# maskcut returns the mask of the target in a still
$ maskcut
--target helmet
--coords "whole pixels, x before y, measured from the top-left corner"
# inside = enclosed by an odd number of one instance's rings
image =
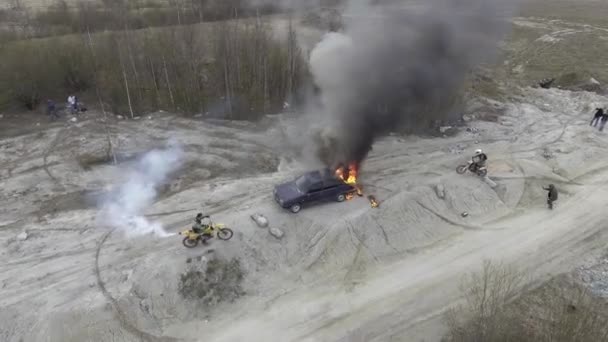
[[[484,152],[480,149],[476,149],[478,150],[475,150],[475,155],[479,155],[483,153]]]

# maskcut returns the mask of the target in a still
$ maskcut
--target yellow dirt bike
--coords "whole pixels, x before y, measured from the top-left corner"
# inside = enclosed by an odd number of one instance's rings
[[[200,240],[204,244],[215,236],[221,240],[229,240],[233,235],[233,231],[222,224],[209,223],[209,229],[203,227],[203,231],[211,231],[211,234],[197,233],[190,229],[180,232],[179,235],[185,236],[182,242],[185,247],[189,248],[193,248],[197,246]]]

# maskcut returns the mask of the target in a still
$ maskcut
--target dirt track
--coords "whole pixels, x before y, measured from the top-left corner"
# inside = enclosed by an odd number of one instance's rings
[[[458,301],[459,280],[463,273],[476,270],[486,258],[515,263],[532,274],[537,282],[573,268],[586,258],[605,249],[608,229],[603,210],[608,189],[605,185],[608,177],[605,145],[607,141],[605,136],[588,126],[588,111],[585,107],[594,96],[554,91],[534,91],[529,92],[530,98],[545,110],[539,110],[527,104],[512,110],[503,120],[507,126],[487,125],[486,131],[499,141],[486,145],[482,136],[478,142],[493,156],[489,172],[500,185],[510,181],[511,193],[504,196],[504,203],[514,203],[506,211],[494,210],[500,214],[476,222],[482,229],[467,229],[471,224],[459,225],[463,230],[456,236],[410,254],[402,260],[384,265],[359,277],[352,287],[334,278],[330,284],[323,284],[309,291],[291,293],[277,300],[262,314],[252,314],[250,319],[238,319],[229,332],[217,332],[217,340],[227,341],[252,340],[260,341],[272,339],[321,341],[422,340],[436,340],[441,336],[440,317],[444,310]],[[548,212],[544,206],[544,194],[540,187],[551,182],[556,184],[563,193],[555,212]],[[394,156],[381,161],[376,159],[382,152],[374,154],[365,170],[374,174],[374,162],[381,164],[398,164],[411,156]],[[410,178],[413,169],[400,175],[377,179],[373,183],[395,183],[395,179]],[[439,223],[429,225],[401,226],[403,230],[423,230],[431,234]],[[433,142],[421,142],[408,145],[409,154],[425,145],[426,153],[431,154]],[[444,183],[463,181],[447,174],[442,177]],[[547,160],[541,156],[548,148],[552,156]],[[391,246],[399,245],[405,241],[392,241]],[[442,212],[443,215],[455,217],[455,213]],[[360,226],[360,232],[374,228]],[[492,190],[480,183],[486,192]]]
[[[3,172],[2,225],[0,237],[4,246],[0,271],[3,341],[37,341],[44,337],[52,341],[145,340],[198,340],[203,326],[206,340],[229,341],[308,340],[312,341],[395,340],[436,340],[441,334],[440,313],[458,301],[458,283],[464,272],[475,271],[485,258],[513,262],[530,271],[535,281],[572,269],[605,249],[607,229],[602,212],[608,174],[607,136],[588,125],[592,107],[608,99],[596,95],[555,90],[524,89],[521,101],[511,104],[499,122],[472,122],[468,131],[446,138],[390,137],[378,142],[363,167],[361,180],[367,193],[377,195],[381,207],[373,210],[365,198],[306,208],[296,216],[281,209],[271,199],[272,185],[296,175],[303,167],[278,158],[286,152],[282,146],[290,120],[272,118],[261,126],[222,124],[177,118],[163,113],[143,122],[115,122],[112,129],[126,154],[136,155],[159,143],[158,136],[168,136],[168,124],[184,128],[179,133],[187,152],[185,167],[172,179],[169,187],[146,213],[149,218],[160,221],[173,232],[184,226],[197,211],[204,211],[237,231],[232,241],[186,251],[176,236],[162,239],[145,236],[127,240],[121,231],[111,233],[97,220],[94,197],[129,168],[129,157],[119,166],[97,164],[87,171],[74,161],[74,156],[95,153],[105,140],[102,135],[83,138],[80,132],[94,130],[95,120],[45,130],[2,140],[4,163],[12,172]],[[246,275],[244,286],[247,295],[234,303],[204,309],[176,293],[180,274],[194,262],[212,257],[241,259]],[[499,185],[494,189],[473,175],[456,175],[454,168],[480,146],[490,155],[490,177]],[[248,216],[259,211],[286,234],[278,241],[250,220]],[[543,185],[554,182],[560,190],[560,198],[553,213],[545,209]],[[274,162],[275,172],[266,164],[252,161],[251,154]],[[15,237],[24,229],[30,235],[24,242]],[[443,199],[435,193],[438,183],[444,187]],[[238,139],[241,151],[234,151],[234,139]],[[32,153],[22,154],[27,143]]]

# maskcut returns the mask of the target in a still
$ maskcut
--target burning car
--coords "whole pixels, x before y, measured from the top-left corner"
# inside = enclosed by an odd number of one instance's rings
[[[360,193],[355,183],[356,175],[354,175],[344,177],[344,170],[332,172],[329,168],[323,170],[308,172],[293,181],[278,185],[274,190],[274,197],[277,202],[282,207],[289,210],[294,213],[299,212],[304,204],[323,201],[334,201],[341,202],[354,196],[354,194]]]

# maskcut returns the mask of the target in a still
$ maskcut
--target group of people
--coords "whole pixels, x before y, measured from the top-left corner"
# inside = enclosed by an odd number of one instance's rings
[[[599,131],[603,131],[605,125],[608,120],[608,113],[602,108],[596,108],[596,111],[592,120],[590,124],[590,126],[596,127],[599,122]]]
[[[73,115],[75,115],[82,111],[86,110],[81,104],[77,96],[73,95],[69,95],[67,99],[66,111]],[[59,111],[56,104],[52,99],[47,99],[47,115],[53,120],[60,118]]]
[[[553,204],[558,198],[558,191],[554,184],[549,184],[548,187],[543,187],[543,190],[548,191],[547,198],[547,205],[549,209],[553,210]],[[477,149],[472,157],[472,161],[474,164],[476,169],[486,166],[486,162],[488,159],[487,155],[480,149]],[[606,116],[602,110],[602,119],[605,124]],[[603,127],[603,123],[600,127],[601,131]]]

